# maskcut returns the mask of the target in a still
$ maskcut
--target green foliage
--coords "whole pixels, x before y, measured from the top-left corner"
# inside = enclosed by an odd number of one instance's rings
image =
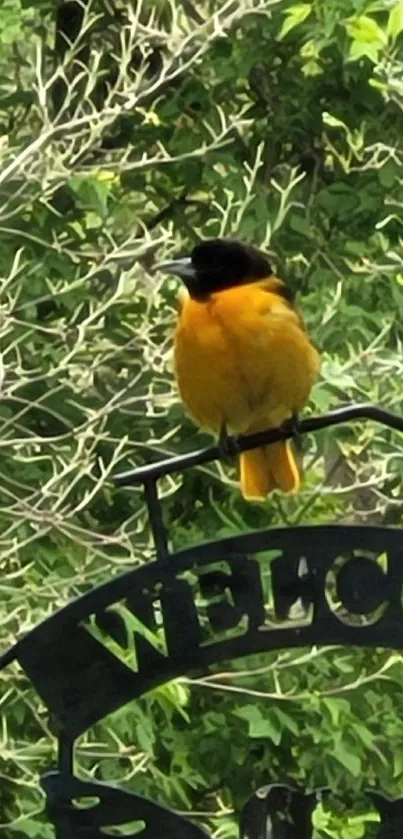
[[[202,236],[235,235],[266,246],[278,271],[298,292],[307,325],[323,356],[322,372],[310,408],[319,412],[348,401],[371,401],[402,412],[403,158],[402,3],[383,0],[320,0],[313,4],[261,1],[133,4],[94,2],[86,10],[80,31],[70,33],[71,49],[54,48],[54,3],[5,0],[0,20],[0,381],[1,620],[3,648],[81,592],[153,557],[141,491],[112,490],[111,475],[120,469],[197,447],[208,441],[183,415],[172,379],[170,352],[177,284],[159,282],[152,270],[155,261],[192,246]],[[332,785],[336,792],[358,791],[371,784],[396,793],[402,784],[403,727],[400,710],[401,656],[380,651],[331,649],[284,652],[236,663],[201,679],[181,679],[124,708],[83,737],[78,746],[79,775],[113,780],[183,810],[196,811],[218,839],[236,836],[234,814],[254,787],[272,780]],[[298,498],[275,498],[265,505],[244,505],[230,468],[207,467],[161,483],[174,547],[259,527],[328,521],[402,524],[402,465],[396,433],[359,424],[316,436],[305,443],[306,480]],[[0,755],[0,817],[9,837],[49,837],[37,778],[54,760],[46,713],[22,673],[10,669],[0,674],[3,745]],[[372,833],[374,814],[363,804],[351,815],[335,800],[315,812],[317,837],[355,838]]]

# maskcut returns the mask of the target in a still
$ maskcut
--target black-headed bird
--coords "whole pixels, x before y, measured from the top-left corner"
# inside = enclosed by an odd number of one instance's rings
[[[297,417],[306,404],[319,369],[319,356],[309,339],[300,315],[293,304],[293,296],[288,287],[274,275],[267,256],[256,248],[232,239],[209,239],[198,244],[188,256],[156,266],[158,270],[180,277],[185,286],[174,338],[175,369],[181,399],[198,425],[214,433],[222,440],[229,434],[248,434],[278,427],[288,419]],[[276,487],[284,492],[298,491],[301,479],[291,440],[272,443],[240,454],[240,479],[242,495],[248,500],[262,500]]]

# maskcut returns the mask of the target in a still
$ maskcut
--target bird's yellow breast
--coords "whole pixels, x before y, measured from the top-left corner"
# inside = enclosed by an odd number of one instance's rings
[[[175,337],[175,360],[177,380],[182,400],[196,421],[203,427],[218,432],[223,423],[237,433],[278,425],[293,413],[300,411],[306,403],[319,366],[318,354],[309,341],[297,312],[279,295],[267,289],[269,280],[262,284],[247,284],[213,294],[203,301],[194,300],[187,296],[183,302]]]

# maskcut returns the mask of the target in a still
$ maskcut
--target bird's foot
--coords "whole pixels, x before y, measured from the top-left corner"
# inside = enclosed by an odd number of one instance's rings
[[[302,437],[300,431],[299,417],[297,413],[293,413],[291,418],[285,423],[285,427],[291,432],[293,442],[294,442],[297,451],[302,452]]]
[[[221,458],[225,460],[227,459],[231,459],[236,456],[239,452],[239,446],[237,440],[233,437],[228,434],[227,428],[225,423],[223,422],[221,426],[218,441],[218,445],[220,452]]]

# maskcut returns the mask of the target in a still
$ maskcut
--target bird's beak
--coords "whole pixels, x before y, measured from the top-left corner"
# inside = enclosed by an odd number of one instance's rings
[[[171,274],[179,277],[186,283],[186,281],[193,281],[197,278],[192,263],[191,257],[188,256],[168,262],[159,264],[155,266],[155,270],[167,274]]]

